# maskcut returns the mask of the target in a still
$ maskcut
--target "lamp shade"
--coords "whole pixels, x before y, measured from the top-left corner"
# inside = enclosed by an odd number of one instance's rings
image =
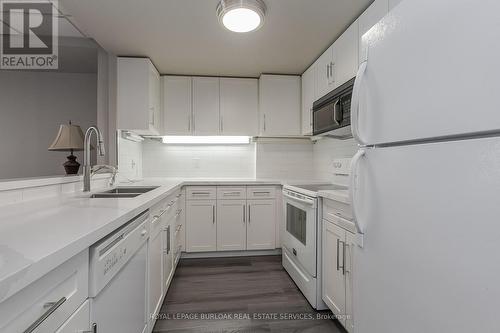
[[[54,151],[82,151],[84,148],[84,137],[82,129],[77,125],[68,124],[60,125],[59,131],[55,139],[51,145],[47,150]]]

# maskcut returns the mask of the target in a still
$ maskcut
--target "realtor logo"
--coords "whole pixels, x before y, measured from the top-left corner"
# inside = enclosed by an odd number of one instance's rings
[[[55,6],[58,4],[54,1],[50,2],[45,1],[21,0],[0,0],[1,8],[1,20],[0,69],[58,69],[58,24]]]

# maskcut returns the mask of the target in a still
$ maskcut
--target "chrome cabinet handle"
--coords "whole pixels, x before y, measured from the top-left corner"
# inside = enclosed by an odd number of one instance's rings
[[[341,242],[343,243],[342,247],[343,251],[342,258],[342,274],[345,275],[345,269],[346,253],[346,244],[345,242]]]
[[[246,217],[245,216],[246,214],[245,209],[245,205],[242,205],[243,211],[243,223],[247,222],[246,221]]]
[[[264,114],[263,117],[263,122],[264,120],[263,125],[263,131],[266,132],[266,114]]]
[[[208,195],[211,193],[207,192],[192,192],[192,195]]]
[[[241,193],[238,191],[235,191],[231,192],[224,192],[223,195],[226,196],[231,196],[238,195]]]
[[[329,83],[330,73],[330,64],[327,64],[326,69],[326,76],[328,80]]]
[[[167,254],[171,253],[170,252],[171,243],[170,240],[170,224],[167,228]]]
[[[339,262],[340,252],[339,254],[340,249],[338,248],[340,248],[339,243],[340,245],[340,239],[337,238],[337,242],[336,246],[337,250],[336,263],[336,270],[339,271],[340,267]]]
[[[268,191],[254,191],[253,193],[254,195],[259,194],[270,194],[270,192]]]
[[[213,223],[214,225],[215,223],[215,205],[211,206],[213,207],[212,211],[213,215],[212,213],[213,217],[212,215]]]
[[[191,117],[192,116],[188,115],[188,132],[191,132]]]
[[[66,297],[63,297],[56,302],[51,302],[44,304],[43,308],[47,308],[49,309],[45,312],[22,333],[29,333],[34,332],[37,327],[39,326],[53,313],[64,303],[65,303],[67,299]]]
[[[251,205],[248,205],[248,222],[250,225],[251,219]]]

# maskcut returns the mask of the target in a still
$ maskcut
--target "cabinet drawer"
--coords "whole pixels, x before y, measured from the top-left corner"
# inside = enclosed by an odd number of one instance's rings
[[[244,187],[217,187],[217,199],[223,199],[227,200],[238,199],[245,199],[246,197],[246,187],[242,186]]]
[[[88,297],[89,254],[87,249],[53,270],[41,278],[0,304],[0,331],[5,333],[32,332],[27,328],[33,328],[33,332],[42,333],[53,333],[71,316]]]
[[[323,218],[328,220],[334,223],[338,217],[352,221],[353,217],[351,206],[348,204],[337,201],[327,199],[323,199]]]
[[[275,198],[276,192],[276,188],[274,187],[254,186],[248,186],[247,189],[247,199],[262,199]]]
[[[214,186],[209,187],[197,186],[193,186],[191,187],[187,187],[186,192],[186,199],[189,200],[215,200],[216,198],[216,187]]]
[[[88,299],[82,305],[55,333],[70,333],[91,331],[90,324],[90,307]]]

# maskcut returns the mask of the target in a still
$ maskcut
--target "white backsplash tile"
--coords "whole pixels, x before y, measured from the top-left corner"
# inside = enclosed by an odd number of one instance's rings
[[[144,177],[155,177],[218,178],[255,178],[255,144],[243,145],[167,145],[152,141],[145,141],[143,144],[143,173]]]
[[[257,143],[257,178],[264,178],[290,180],[309,180],[315,178],[313,170],[313,145],[310,141],[304,140],[292,140],[288,141],[270,142]]]
[[[118,156],[118,162],[119,172],[118,177],[121,178],[134,180],[143,178],[143,145],[139,142],[135,142],[118,137],[118,142],[119,151]]]
[[[352,158],[357,150],[357,145],[354,139],[342,140],[327,138],[323,138],[315,143],[313,149],[313,158],[314,172],[315,176],[318,180],[338,183],[339,184],[347,185],[348,177],[342,176],[335,176],[333,172],[333,163],[335,159],[342,158]]]

